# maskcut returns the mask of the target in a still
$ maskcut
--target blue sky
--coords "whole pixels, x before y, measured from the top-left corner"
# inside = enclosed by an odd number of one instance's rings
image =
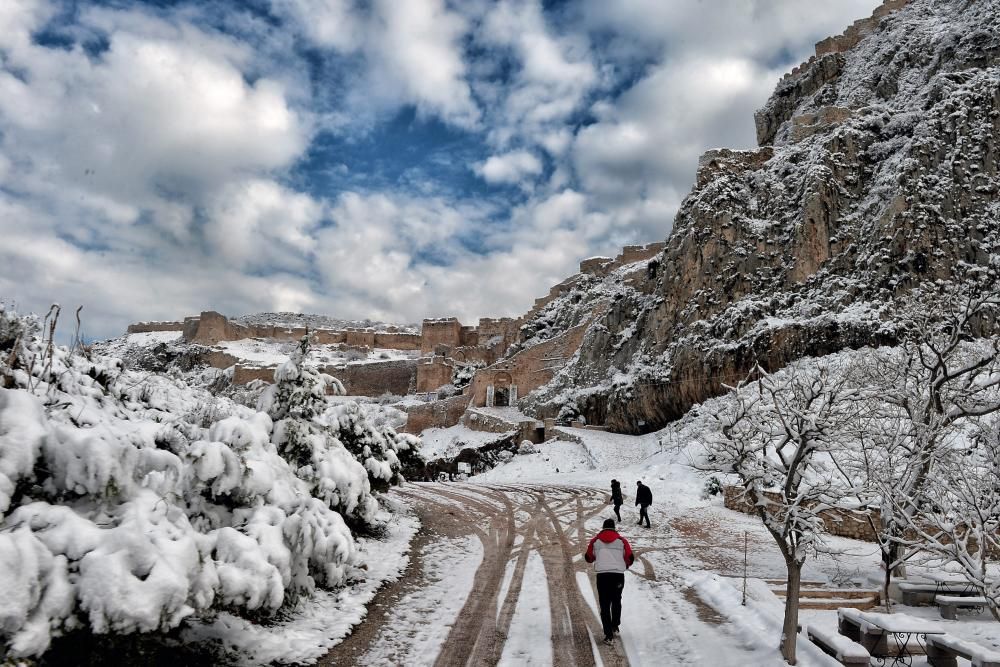
[[[132,320],[177,318],[209,308],[233,315],[273,309],[409,322],[435,316],[477,317],[519,314],[588,256],[614,253],[624,244],[663,240],[680,201],[692,185],[697,156],[713,146],[752,147],[754,114],[783,72],[810,55],[813,43],[871,12],[877,0],[588,0],[566,1],[324,0],[174,1],[3,0],[0,4],[0,298],[24,311],[83,305],[86,332],[93,337],[115,336]]]

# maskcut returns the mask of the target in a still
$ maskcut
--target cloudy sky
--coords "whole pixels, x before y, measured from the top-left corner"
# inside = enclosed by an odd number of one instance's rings
[[[810,54],[813,43],[870,13],[879,0],[489,0],[194,0],[188,1],[0,0],[0,298],[24,311],[84,305],[85,332],[93,337],[117,336],[131,320],[176,318],[210,308],[229,314],[282,310],[410,322],[429,316],[518,315],[588,256],[615,253],[622,245],[665,239],[680,200],[691,187],[698,154],[715,146],[749,147],[754,143],[752,112],[764,102],[781,74]]]

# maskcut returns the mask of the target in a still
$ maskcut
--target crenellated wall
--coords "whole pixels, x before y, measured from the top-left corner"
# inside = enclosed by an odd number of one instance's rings
[[[184,321],[150,321],[148,322],[142,322],[131,324],[127,327],[127,334],[137,333],[159,332],[168,331],[184,331]]]

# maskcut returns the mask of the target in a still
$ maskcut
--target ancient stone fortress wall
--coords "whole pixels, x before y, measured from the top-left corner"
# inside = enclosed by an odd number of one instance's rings
[[[407,421],[404,429],[406,433],[418,434],[431,427],[445,428],[459,423],[469,404],[469,397],[463,394],[446,399],[432,402],[417,406],[407,408]]]
[[[499,406],[512,405],[521,397],[550,381],[579,348],[589,322],[573,328],[554,338],[521,351],[508,358],[477,372],[468,390],[473,406]]]
[[[127,327],[127,333],[131,334],[136,333],[161,332],[170,331],[183,331],[184,325],[184,321],[152,321],[148,322],[142,322],[131,324]]]
[[[205,345],[214,345],[220,342],[256,338],[290,341],[298,340],[308,332],[314,335],[318,344],[331,345],[341,344],[355,348],[374,348],[413,351],[420,349],[421,338],[419,334],[398,331],[394,326],[384,331],[351,328],[340,330],[298,327],[285,327],[270,325],[244,325],[233,322],[220,313],[213,311],[204,311],[197,317],[187,317],[179,328],[187,342]],[[134,327],[147,326],[148,322],[128,327],[131,334]]]
[[[461,396],[410,408],[407,430],[416,433],[431,426],[455,426],[468,406],[491,406],[514,405],[518,399],[551,380],[580,347],[587,323],[503,360],[504,353],[520,340],[522,324],[550,301],[572,289],[587,274],[604,276],[621,266],[649,259],[663,251],[664,243],[627,246],[615,258],[591,258],[580,263],[581,272],[553,287],[546,298],[536,300],[534,308],[522,318],[481,318],[475,326],[464,325],[456,318],[424,319],[419,335],[390,327],[384,330],[349,328],[343,330],[265,325],[249,325],[233,322],[218,312],[207,311],[179,322],[148,322],[131,325],[128,332],[153,331],[181,331],[185,341],[209,348],[201,359],[216,368],[233,368],[233,384],[245,384],[257,380],[272,383],[275,368],[247,362],[214,346],[222,342],[254,338],[293,342],[310,332],[319,344],[366,352],[376,348],[420,352],[421,359],[362,362],[321,368],[340,380],[349,395],[376,397],[387,393],[398,395],[433,392],[452,383],[456,367],[463,364],[482,366]],[[536,428],[534,421],[523,426],[523,437],[534,440]]]
[[[417,360],[392,360],[319,367],[321,371],[338,379],[343,383],[347,395],[354,396],[377,397],[387,393],[401,396],[413,392],[416,384],[416,374]],[[224,367],[234,366],[233,384],[242,385],[258,380],[269,383],[273,382],[275,368],[241,363],[237,361]]]
[[[661,253],[666,246],[666,242],[657,242],[644,245],[635,245],[625,246],[620,254],[613,258],[605,257],[594,257],[583,260],[580,264],[580,274],[604,277],[625,265],[650,259]]]
[[[432,392],[443,386],[451,383],[455,369],[453,361],[441,354],[422,358],[417,363],[415,385],[417,393],[425,393]]]

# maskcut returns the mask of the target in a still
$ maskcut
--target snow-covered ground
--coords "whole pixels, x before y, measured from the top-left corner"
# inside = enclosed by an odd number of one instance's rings
[[[382,633],[365,657],[365,665],[392,667],[399,665],[432,664],[472,588],[474,578],[483,558],[483,545],[476,537],[468,536],[454,539],[444,539],[430,546],[423,554],[425,564],[423,585],[401,598],[391,611],[386,625],[398,629],[394,632]]]
[[[276,366],[286,361],[297,344],[295,341],[281,341],[253,338],[231,341],[225,341],[218,343],[217,347],[238,359],[264,366]],[[338,365],[409,359],[413,359],[419,356],[419,351],[406,351],[376,348],[365,354],[342,349],[335,345],[313,345],[312,359],[319,364]]]
[[[588,429],[563,429],[583,443],[552,441],[539,446],[541,453],[515,456],[512,461],[472,478],[471,482],[593,486],[610,491],[610,479],[618,478],[627,497],[619,530],[631,542],[640,559],[629,573],[624,594],[622,645],[632,665],[783,665],[777,649],[784,603],[762,580],[784,578],[784,563],[758,518],[726,509],[719,498],[702,498],[705,478],[692,467],[677,439],[690,436],[690,422],[656,434],[636,437],[610,434]],[[807,561],[803,578],[842,587],[878,588],[880,564],[877,548],[872,544],[832,536],[826,543],[827,553]],[[940,623],[950,634],[996,649],[1000,648],[1000,629],[988,614],[961,617],[958,621],[941,621],[936,608],[895,608]],[[653,490],[652,529],[636,527],[637,510],[632,506],[636,480],[641,480]],[[516,641],[520,664],[548,664],[549,643],[535,640],[533,653]],[[838,665],[810,644],[803,634],[799,642],[800,665]],[[800,621],[836,630],[836,611],[804,610]],[[741,605],[744,533],[748,544],[748,606]],[[586,524],[591,535],[597,532],[604,518],[614,518],[611,506]],[[598,613],[586,578],[578,574],[580,589]]]
[[[492,443],[505,436],[501,434],[472,430],[461,424],[446,428],[433,428],[425,430],[421,435],[422,445],[421,451],[427,460],[431,461],[437,459],[454,457],[462,450],[468,448],[477,449],[485,445]]]
[[[121,356],[125,351],[136,348],[148,348],[161,343],[170,343],[179,341],[182,335],[180,331],[160,331],[156,332],[129,333],[111,340],[99,342],[102,351],[110,356]]]
[[[277,622],[267,625],[255,624],[228,613],[221,613],[212,622],[196,623],[184,631],[185,638],[194,641],[219,642],[241,665],[296,664],[313,662],[346,636],[367,615],[367,605],[382,586],[399,578],[409,562],[409,546],[419,527],[419,522],[402,502],[391,516],[388,512],[380,512],[379,519],[386,522],[388,532],[382,539],[358,538],[357,543],[359,558],[367,565],[364,572],[358,571],[359,578],[341,590],[333,591],[319,590],[310,598],[301,600]]]

